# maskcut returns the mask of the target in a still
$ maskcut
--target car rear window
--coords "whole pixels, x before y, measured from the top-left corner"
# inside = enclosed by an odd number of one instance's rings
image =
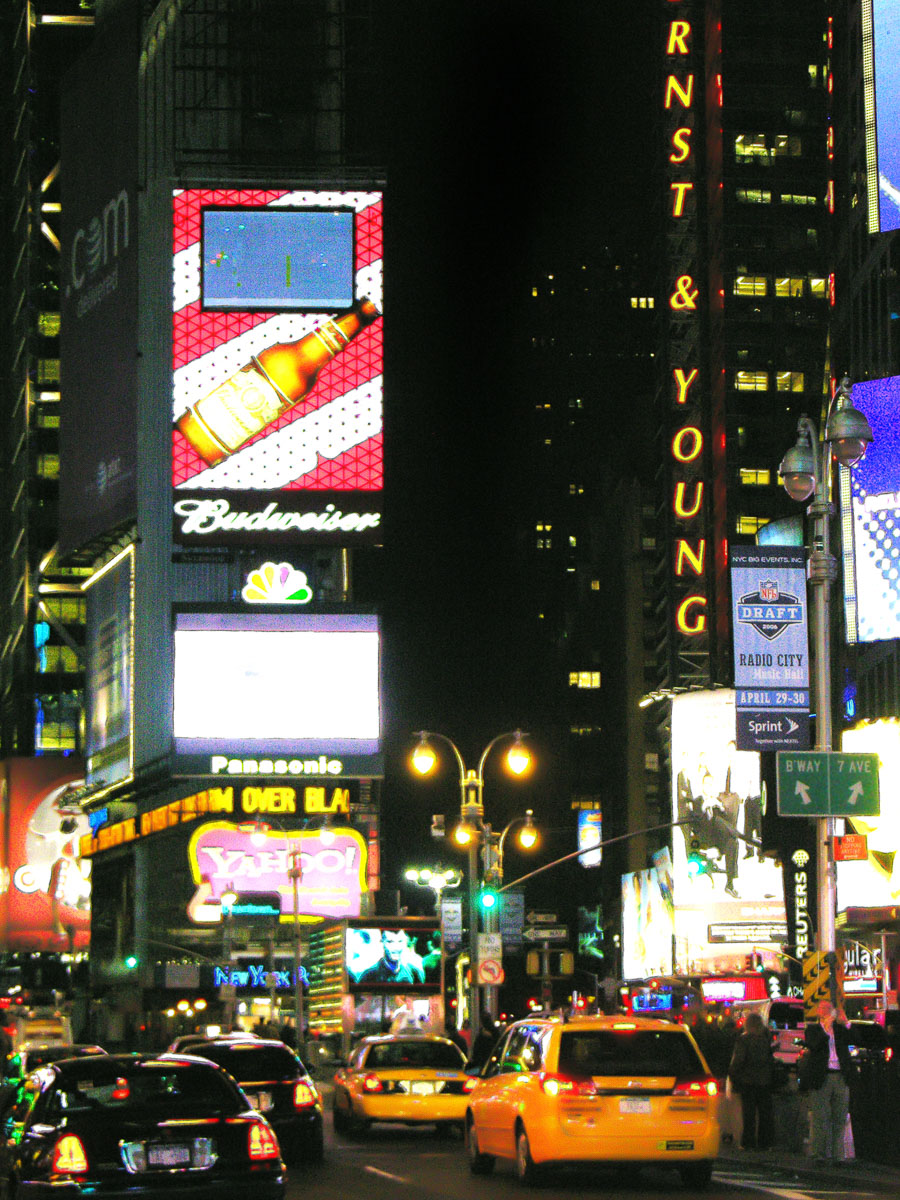
[[[97,1110],[125,1110],[164,1107],[168,1113],[199,1112],[233,1114],[245,1108],[241,1095],[230,1081],[213,1067],[177,1065],[166,1063],[124,1065],[120,1062],[108,1071],[93,1070],[80,1073],[74,1069],[61,1075],[46,1097],[49,1112],[56,1115]]]
[[[376,1043],[370,1047],[364,1064],[368,1069],[409,1067],[419,1069],[460,1069],[464,1063],[464,1057],[460,1050],[452,1043],[417,1041],[405,1041],[389,1043]]]
[[[770,1006],[768,1016],[769,1025],[779,1029],[796,1029],[802,1027],[806,1021],[803,1006],[774,1002]]]
[[[189,1053],[206,1058],[222,1066],[239,1082],[273,1080],[296,1077],[304,1070],[299,1061],[287,1048],[257,1046],[253,1045],[209,1046],[198,1045],[190,1048]]]
[[[571,1031],[561,1033],[559,1061],[559,1071],[570,1074],[597,1076],[612,1076],[631,1075],[684,1077],[703,1072],[702,1063],[694,1047],[686,1035],[672,1031],[618,1030]]]

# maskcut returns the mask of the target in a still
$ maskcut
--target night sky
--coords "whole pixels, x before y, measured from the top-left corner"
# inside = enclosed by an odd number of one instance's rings
[[[529,584],[516,570],[516,519],[529,484],[523,465],[527,370],[525,308],[536,273],[589,254],[605,245],[626,246],[646,237],[650,159],[656,148],[650,126],[652,75],[649,3],[613,10],[605,3],[478,2],[450,5],[392,4],[388,37],[386,245],[386,464],[388,495],[384,588],[387,773],[383,795],[383,889],[398,886],[401,869],[415,855],[428,862],[456,860],[427,837],[431,812],[459,810],[455,765],[436,783],[411,780],[404,761],[415,729],[433,729],[453,737],[471,768],[491,736],[519,725],[533,732],[542,762],[528,787],[515,791],[490,773],[485,806],[495,825],[530,805],[565,830],[554,853],[572,851],[574,823],[555,751],[544,732],[551,719],[539,657],[524,627],[523,597]],[[545,878],[534,895],[566,886],[562,872]]]

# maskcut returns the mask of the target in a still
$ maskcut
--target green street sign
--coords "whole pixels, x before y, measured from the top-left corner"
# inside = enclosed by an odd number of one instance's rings
[[[878,755],[874,753],[852,753],[817,751],[782,751],[777,753],[777,808],[780,816],[833,817],[880,816],[878,778]]]

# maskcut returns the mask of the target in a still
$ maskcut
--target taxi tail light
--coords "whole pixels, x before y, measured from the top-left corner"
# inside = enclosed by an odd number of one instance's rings
[[[886,1063],[887,1062],[891,1061],[893,1057],[893,1047],[886,1047],[884,1054]]]
[[[248,1151],[250,1159],[254,1161],[272,1160],[280,1158],[280,1148],[276,1137],[269,1125],[261,1121],[256,1121],[250,1125],[248,1133]]]
[[[86,1153],[82,1142],[75,1134],[66,1134],[57,1141],[53,1149],[51,1171],[56,1174],[84,1174],[88,1172],[89,1167]]]
[[[689,1079],[678,1080],[673,1089],[673,1095],[695,1097],[699,1098],[707,1096],[712,1097],[718,1095],[718,1082],[713,1076],[703,1076]]]
[[[469,1077],[463,1081],[462,1090],[466,1094],[473,1091],[479,1082],[479,1077]]]
[[[315,1105],[317,1098],[317,1094],[314,1087],[310,1083],[303,1081],[296,1081],[293,1093],[293,1104],[296,1109],[301,1109],[311,1107]]]
[[[540,1078],[540,1085],[543,1092],[549,1096],[596,1096],[598,1092],[592,1078],[571,1076],[542,1072]]]
[[[361,1081],[361,1086],[364,1091],[370,1093],[377,1093],[385,1090],[381,1080],[376,1074],[372,1073],[365,1074]]]

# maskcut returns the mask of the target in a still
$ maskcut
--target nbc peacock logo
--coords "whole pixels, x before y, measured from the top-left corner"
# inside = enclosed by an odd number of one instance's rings
[[[249,573],[241,594],[244,601],[249,604],[307,604],[313,599],[313,593],[305,573],[284,562],[276,564],[271,562],[266,562]]]

